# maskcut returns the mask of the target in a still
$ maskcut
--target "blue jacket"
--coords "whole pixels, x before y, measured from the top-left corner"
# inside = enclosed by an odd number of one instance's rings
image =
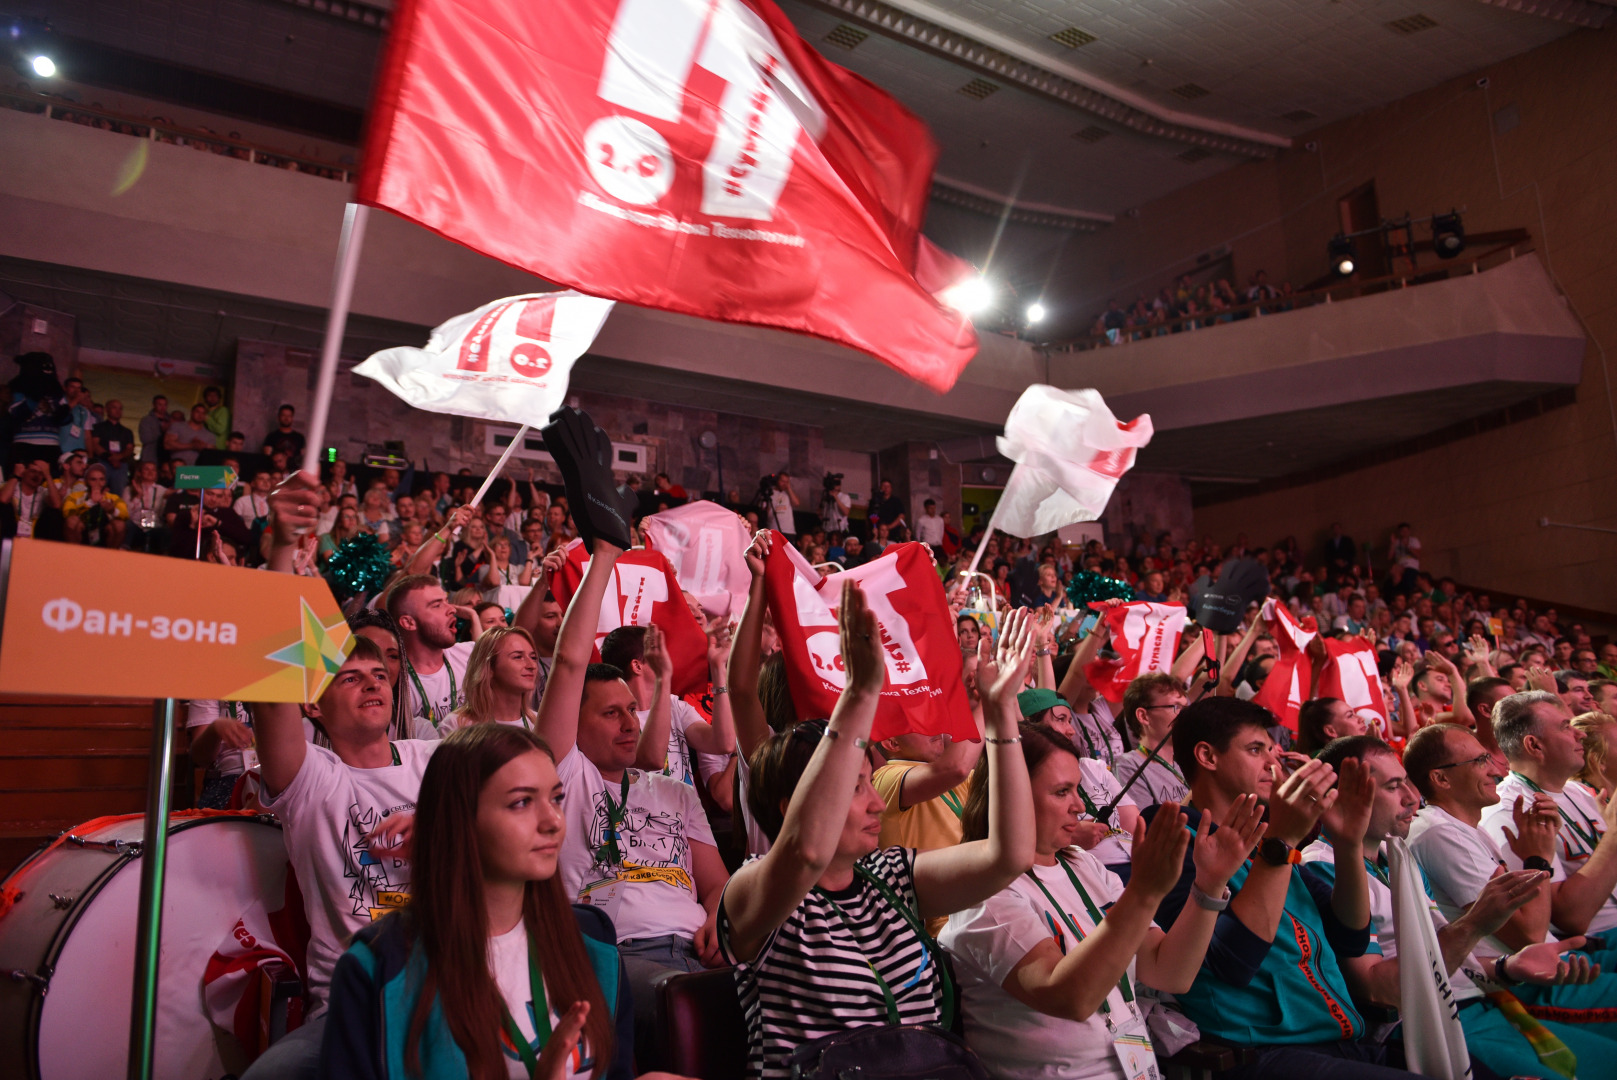
[[[396,915],[382,919],[358,932],[348,951],[338,961],[329,990],[329,1012],[321,1050],[320,1076],[333,1080],[406,1080],[405,1042],[426,966],[419,946],[408,936],[404,919]],[[604,1080],[633,1080],[634,1029],[632,1001],[610,918],[596,908],[573,907],[585,948],[615,1020],[615,1057],[602,1076]],[[467,1078],[466,1060],[447,1025],[439,1003],[432,1004],[420,1044],[421,1076],[430,1080]]]

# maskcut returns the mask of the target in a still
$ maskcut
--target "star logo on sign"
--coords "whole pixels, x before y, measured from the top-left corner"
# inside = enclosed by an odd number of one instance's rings
[[[307,600],[300,597],[301,617],[301,635],[299,639],[267,656],[271,660],[301,668],[303,672],[305,701],[317,701],[347,657],[349,636],[345,635],[339,640],[332,632],[347,626],[343,619],[330,627],[323,626]]]

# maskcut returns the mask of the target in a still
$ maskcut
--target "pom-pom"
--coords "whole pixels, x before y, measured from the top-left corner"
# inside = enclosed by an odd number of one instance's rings
[[[1094,571],[1075,572],[1067,586],[1067,594],[1073,605],[1080,610],[1087,610],[1090,603],[1116,598],[1134,600],[1135,590],[1123,580],[1106,577]]]
[[[380,588],[393,570],[390,553],[374,534],[362,533],[341,543],[328,560],[326,577],[340,601],[357,595],[371,593]]]

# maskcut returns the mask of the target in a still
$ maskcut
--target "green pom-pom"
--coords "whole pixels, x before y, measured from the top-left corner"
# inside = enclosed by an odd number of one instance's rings
[[[1075,572],[1067,586],[1067,594],[1073,605],[1080,609],[1086,609],[1090,603],[1117,598],[1133,601],[1136,591],[1124,581],[1107,577],[1092,571]]]
[[[330,557],[327,564],[327,578],[341,602],[354,596],[373,592],[381,587],[393,570],[390,553],[374,534],[362,533],[343,542]]]

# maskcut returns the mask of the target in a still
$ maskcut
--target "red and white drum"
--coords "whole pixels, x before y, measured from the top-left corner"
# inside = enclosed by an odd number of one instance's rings
[[[141,816],[90,822],[18,867],[4,884],[17,892],[13,906],[0,919],[0,1064],[4,1075],[42,1080],[101,1080],[125,1075],[127,1068],[143,827]],[[204,1006],[203,974],[209,960],[245,912],[257,903],[272,912],[284,904],[288,865],[280,827],[271,817],[222,814],[171,818],[167,857],[153,1075],[168,1080],[217,1080],[244,1072],[248,1059],[233,1035],[211,1023]]]

